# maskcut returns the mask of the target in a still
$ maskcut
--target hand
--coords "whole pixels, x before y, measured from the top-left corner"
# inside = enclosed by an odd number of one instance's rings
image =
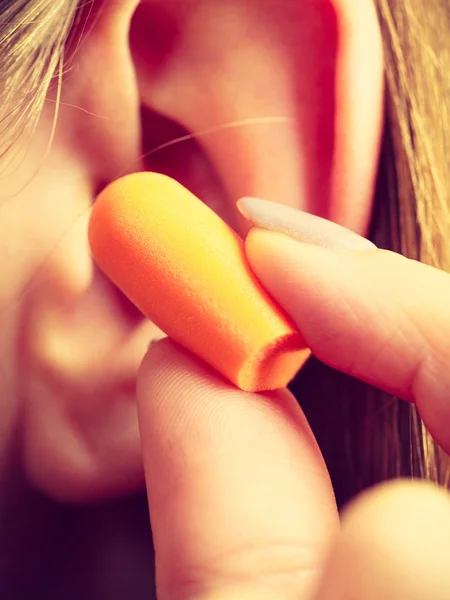
[[[155,545],[158,599],[227,599],[368,600],[438,600],[450,598],[450,502],[447,494],[421,482],[387,484],[358,498],[344,514],[340,528],[331,485],[321,454],[295,398],[286,390],[263,394],[244,393],[223,381],[208,368],[168,339],[152,347],[142,366],[138,383],[139,413],[150,511]],[[252,230],[245,242],[250,263],[263,284],[295,320],[316,356],[334,367],[416,402],[428,426],[447,451],[450,447],[450,403],[446,393],[450,380],[447,364],[450,351],[450,276],[391,253],[374,250],[344,253],[300,243],[278,233]]]

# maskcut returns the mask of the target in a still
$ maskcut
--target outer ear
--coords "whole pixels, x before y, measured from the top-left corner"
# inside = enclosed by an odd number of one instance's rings
[[[131,48],[136,65],[143,104],[182,124],[191,133],[218,127],[217,133],[203,136],[200,141],[218,172],[232,201],[243,195],[260,196],[293,205],[340,222],[362,233],[367,229],[378,156],[382,119],[383,79],[382,46],[376,14],[372,0],[305,0],[298,2],[275,2],[271,0],[199,0],[194,3],[184,3],[182,12],[178,1],[170,0],[157,10],[147,10],[144,4],[137,8],[131,31]],[[153,38],[165,44],[149,42],[148,28],[151,24]]]
[[[378,160],[384,113],[383,109],[384,87],[384,70],[381,34],[373,0],[333,0],[339,24],[339,41],[336,65],[336,112],[333,168],[330,199],[329,218],[363,234],[367,231],[371,211]]]
[[[59,234],[64,241],[47,261],[48,274],[28,297],[31,308],[23,322],[23,359],[27,399],[24,411],[25,466],[30,477],[47,492],[61,498],[83,500],[125,493],[142,484],[143,477],[134,399],[135,374],[151,331],[104,277],[92,268],[84,227],[70,229],[100,185],[132,168],[138,169],[142,133],[150,146],[157,145],[154,126],[158,119],[140,121],[140,104],[195,133],[217,127],[217,131],[199,138],[212,168],[219,176],[240,229],[247,227],[234,208],[239,196],[262,196],[332,218],[360,232],[368,226],[381,127],[383,82],[381,44],[372,0],[142,0],[103,0],[75,56],[63,86],[63,103],[51,153],[26,194],[43,201],[26,205],[49,215],[49,236]],[[194,164],[183,183],[199,179]],[[33,232],[45,245],[54,243],[41,231]],[[38,131],[34,140],[48,142],[47,131]],[[206,186],[205,197],[214,193]],[[191,160],[190,152],[180,162]]]

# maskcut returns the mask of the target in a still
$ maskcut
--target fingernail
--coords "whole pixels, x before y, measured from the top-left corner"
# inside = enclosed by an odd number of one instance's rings
[[[237,206],[242,215],[255,226],[267,230],[282,233],[298,241],[328,248],[334,250],[364,250],[377,249],[372,242],[348,229],[331,221],[293,208],[280,203],[249,197],[238,200]]]

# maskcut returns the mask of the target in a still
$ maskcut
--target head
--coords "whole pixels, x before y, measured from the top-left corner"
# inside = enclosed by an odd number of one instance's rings
[[[134,399],[135,374],[149,342],[163,334],[144,319],[93,264],[86,236],[90,206],[104,185],[127,172],[151,168],[174,176],[199,195],[213,197],[218,211],[242,234],[244,226],[233,205],[239,197],[253,195],[283,202],[336,221],[360,233],[370,234],[376,243],[446,268],[450,265],[445,243],[449,228],[446,149],[448,117],[444,102],[448,56],[438,51],[445,45],[450,27],[450,13],[441,2],[430,11],[425,0],[306,0],[301,2],[193,0],[97,0],[88,3],[71,0],[12,0],[0,3],[0,76],[2,80],[0,240],[1,343],[0,459],[5,469],[18,451],[25,478],[54,498],[75,502],[114,498],[143,487],[143,476]],[[409,453],[399,433],[408,425],[414,468],[438,478],[447,472],[413,411],[363,385],[355,401],[355,383],[313,362],[294,384],[310,391],[306,409],[328,456],[332,473],[348,467],[342,498],[352,495],[360,486],[413,468],[401,458]],[[337,463],[330,457],[347,444],[349,436],[359,463],[346,453]],[[331,438],[323,414],[326,401],[328,418],[341,419]],[[341,398],[330,410],[328,398],[337,389]],[[162,144],[186,137],[157,151]]]

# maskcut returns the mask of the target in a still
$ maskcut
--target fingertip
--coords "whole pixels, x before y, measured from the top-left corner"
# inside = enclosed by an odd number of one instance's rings
[[[169,395],[177,395],[177,390],[180,386],[190,390],[196,390],[198,394],[206,394],[205,387],[211,392],[218,390],[227,391],[237,390],[234,386],[207,364],[171,339],[167,337],[150,346],[141,364],[137,379],[137,386],[138,404],[142,405],[149,398],[159,398]]]
[[[168,337],[166,337],[150,344],[142,361],[138,374],[138,380],[137,378],[138,385],[142,385],[152,373],[157,365],[159,364],[163,365],[171,354],[176,357],[182,349],[173,340]]]
[[[366,600],[397,600],[402,597],[411,600],[421,600],[426,597],[435,600],[447,600],[450,587],[450,573],[448,569],[448,558],[450,554],[450,494],[427,481],[401,481],[382,484],[366,492],[351,503],[342,515],[342,530],[325,568],[319,600],[339,600],[350,597],[360,597]]]
[[[278,582],[280,573],[287,568],[292,574],[285,585],[291,589],[295,582],[306,590],[314,578],[312,567],[319,563],[330,535],[334,534],[337,518],[334,498],[326,468],[311,431],[294,397],[286,390],[258,394],[239,390],[171,340],[165,340],[152,345],[143,361],[138,384],[140,426],[153,535],[158,562],[158,575],[161,597],[192,598],[222,587],[223,583],[251,582],[260,574]]]

